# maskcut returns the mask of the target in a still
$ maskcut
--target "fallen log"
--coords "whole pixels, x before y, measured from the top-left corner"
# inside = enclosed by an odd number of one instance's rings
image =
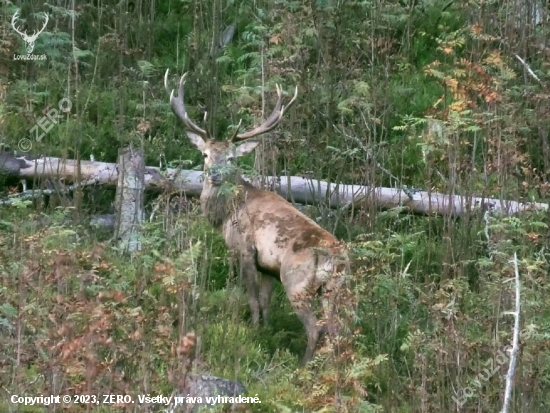
[[[476,209],[483,211],[488,210],[509,215],[524,211],[535,210],[548,210],[548,204],[543,203],[525,202],[475,196],[451,195],[433,192],[404,190],[399,188],[376,187],[348,184],[338,184],[296,176],[264,176],[267,187],[272,189],[288,200],[302,204],[324,204],[332,208],[347,208],[351,206],[358,208],[372,205],[384,209],[403,207],[413,212],[422,214],[461,215]],[[85,186],[93,184],[115,186],[118,180],[118,165],[113,163],[44,157],[37,159],[29,159],[24,156],[17,156],[9,162],[10,174],[23,178],[50,178],[61,179],[67,182],[75,182],[79,176],[81,181],[72,186]],[[162,172],[156,167],[145,167],[144,186],[149,190],[171,189],[184,192],[188,196],[199,196],[202,190],[202,171],[175,169],[170,168]],[[256,184],[255,180],[244,178]]]

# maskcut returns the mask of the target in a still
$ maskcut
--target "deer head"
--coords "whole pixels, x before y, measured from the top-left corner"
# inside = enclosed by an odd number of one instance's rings
[[[22,36],[25,43],[26,50],[28,54],[32,53],[35,45],[35,42],[38,36],[45,28],[47,24],[49,19],[48,14],[44,13],[45,17],[45,21],[43,27],[38,32],[34,31],[32,36],[27,36],[26,31],[22,32],[16,27],[15,22],[19,16],[19,10],[14,15],[11,23],[13,28],[16,32]]]
[[[190,140],[201,152],[204,158],[205,183],[214,186],[219,185],[232,177],[238,176],[238,170],[234,163],[235,158],[251,153],[260,141],[250,139],[273,130],[277,126],[287,110],[296,101],[298,90],[296,85],[294,96],[286,106],[282,105],[282,90],[277,84],[278,101],[273,111],[267,120],[255,128],[245,133],[238,134],[242,119],[228,139],[224,141],[217,141],[213,139],[207,130],[196,125],[188,116],[184,102],[184,89],[187,73],[182,76],[179,83],[178,95],[174,97],[174,91],[168,87],[168,76],[169,70],[167,70],[164,79],[165,88],[170,96],[170,103],[174,112],[183,122],[187,128],[186,132]]]

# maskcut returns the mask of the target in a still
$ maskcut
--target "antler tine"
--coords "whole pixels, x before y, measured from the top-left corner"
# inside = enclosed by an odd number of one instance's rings
[[[267,120],[257,127],[250,131],[240,134],[235,135],[232,139],[232,141],[245,140],[268,132],[274,129],[279,123],[283,117],[286,111],[295,101],[297,97],[298,93],[298,86],[295,87],[295,93],[293,97],[287,105],[282,105],[282,90],[280,86],[276,84],[278,99],[275,107],[273,111]]]
[[[167,69],[164,76],[164,83],[165,89],[169,95],[170,94],[172,90],[171,90],[168,85],[168,77],[169,69]]]
[[[233,134],[231,136],[228,140],[230,141],[228,142],[235,142],[235,139],[237,135],[239,130],[242,123],[242,118],[241,118],[238,124],[234,130]]]
[[[184,102],[184,88],[186,80],[187,74],[186,72],[180,79],[177,98],[174,95],[174,90],[169,88],[168,83],[168,77],[169,69],[167,69],[164,78],[164,83],[166,91],[170,94],[170,103],[172,108],[176,114],[191,131],[197,134],[206,139],[209,139],[209,133],[203,129],[198,126],[188,117]]]
[[[210,140],[211,138],[211,136],[208,129],[207,122],[207,117],[208,113],[206,110],[204,113],[203,122],[204,126],[204,130],[205,130],[207,135],[207,139]]]

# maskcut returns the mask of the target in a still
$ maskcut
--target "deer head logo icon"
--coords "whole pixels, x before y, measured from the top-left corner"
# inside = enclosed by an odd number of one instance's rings
[[[16,32],[22,36],[25,43],[26,50],[28,54],[32,54],[35,44],[35,42],[38,36],[45,28],[49,20],[48,15],[44,12],[45,17],[45,21],[43,27],[38,32],[34,31],[32,36],[28,36],[26,32],[22,32],[16,27],[15,23],[20,14],[18,10],[14,15],[12,19],[12,26]]]

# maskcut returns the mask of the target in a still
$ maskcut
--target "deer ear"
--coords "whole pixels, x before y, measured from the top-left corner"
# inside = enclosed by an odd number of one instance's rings
[[[249,153],[253,151],[259,143],[259,141],[255,140],[249,140],[239,145],[235,150],[235,154],[238,158],[239,157]]]
[[[188,137],[193,145],[195,145],[201,152],[204,151],[206,145],[204,139],[200,136],[197,134],[190,131],[186,131]]]

